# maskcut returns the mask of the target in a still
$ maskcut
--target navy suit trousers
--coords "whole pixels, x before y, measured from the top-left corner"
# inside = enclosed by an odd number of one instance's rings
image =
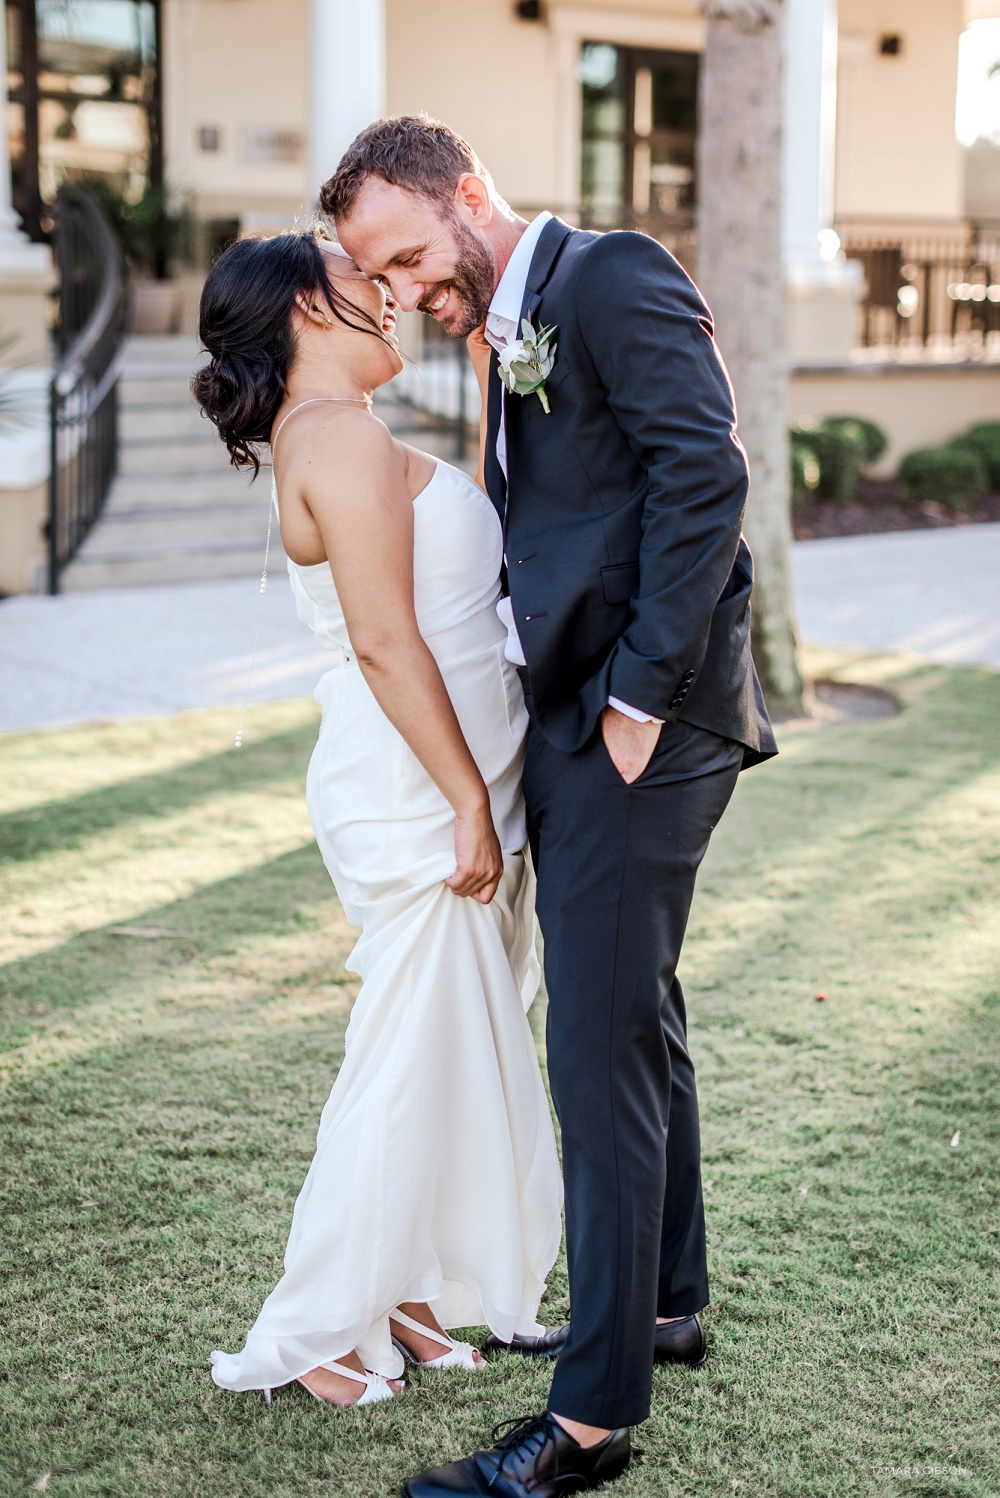
[[[684,998],[676,972],[698,868],[735,786],[744,753],[742,745],[680,720],[664,726],[649,766],[631,787],[621,780],[598,729],[583,749],[569,754],[553,747],[533,723],[529,731],[524,776],[530,839],[538,880],[537,911],[545,942],[548,1070],[562,1135],[572,1332],[557,1365],[549,1402],[552,1412],[607,1429],[639,1423],[649,1415],[655,1318],[693,1314],[709,1300],[694,1069],[687,1048]]]

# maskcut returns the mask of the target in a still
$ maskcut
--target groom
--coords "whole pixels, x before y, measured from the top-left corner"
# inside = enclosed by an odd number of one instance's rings
[[[697,870],[742,769],[776,753],[749,649],[752,561],[740,531],[749,482],[730,389],[705,303],[678,263],[653,240],[638,234],[578,232],[547,213],[527,224],[509,209],[469,145],[440,122],[407,117],[376,121],[355,140],[321,194],[321,205],[362,270],[385,283],[403,310],[422,309],[458,338],[481,328],[493,351],[487,411],[485,482],[504,527],[507,655],[520,666],[530,718],[523,782],[546,953],[548,1067],[563,1143],[572,1323],[541,1338],[516,1339],[515,1351],[558,1358],[546,1413],[525,1420],[491,1449],[409,1480],[408,1498],[490,1494],[494,1498],[558,1498],[618,1476],[630,1465],[630,1426],[648,1418],[654,1359],[699,1362],[705,1349],[697,1313],[708,1299],[697,1102],[677,966]],[[499,354],[523,335],[522,320],[553,331],[554,364],[538,397],[541,364],[520,395],[501,384]]]

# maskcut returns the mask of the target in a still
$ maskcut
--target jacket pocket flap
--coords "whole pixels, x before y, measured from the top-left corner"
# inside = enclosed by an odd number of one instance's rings
[[[603,567],[601,573],[606,601],[610,604],[621,604],[629,601],[638,589],[640,573],[637,561]]]
[[[545,383],[547,389],[555,390],[571,372],[571,367],[565,359],[561,359],[557,356],[555,364]]]

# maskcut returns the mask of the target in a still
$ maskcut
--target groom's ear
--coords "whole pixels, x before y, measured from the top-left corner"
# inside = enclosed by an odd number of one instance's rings
[[[483,228],[489,224],[493,215],[493,206],[489,186],[483,178],[473,173],[467,173],[460,179],[456,188],[455,199],[456,210],[464,221],[478,228]]]

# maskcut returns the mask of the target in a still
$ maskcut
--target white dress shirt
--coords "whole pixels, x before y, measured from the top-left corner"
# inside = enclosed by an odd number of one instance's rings
[[[530,266],[542,231],[554,215],[546,211],[536,217],[522,234],[507,264],[490,304],[485,326],[485,337],[494,349],[500,352],[521,336],[520,318]],[[526,666],[526,660],[514,618],[512,600],[507,597],[501,599],[497,607],[498,615],[509,632],[504,654],[516,666]],[[504,385],[502,392],[501,416],[496,443],[496,454],[499,465],[506,479],[508,475],[505,421],[508,391]],[[642,722],[661,721],[610,696],[608,704],[630,718]]]

